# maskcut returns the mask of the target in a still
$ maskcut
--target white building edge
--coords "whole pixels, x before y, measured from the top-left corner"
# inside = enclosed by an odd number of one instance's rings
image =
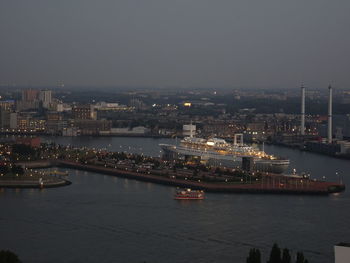
[[[335,256],[335,263],[349,263],[350,261],[350,243],[340,243],[334,246]]]

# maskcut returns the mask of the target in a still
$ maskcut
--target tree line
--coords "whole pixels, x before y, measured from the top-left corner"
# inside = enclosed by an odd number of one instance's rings
[[[272,248],[270,254],[269,261],[268,259],[267,263],[294,263],[292,262],[299,263],[307,263],[309,262],[304,256],[302,252],[297,252],[295,261],[292,261],[292,257],[290,253],[289,249],[285,248],[282,251],[276,243],[275,243]],[[253,248],[249,250],[249,254],[246,260],[246,263],[261,263],[261,254],[259,249]]]

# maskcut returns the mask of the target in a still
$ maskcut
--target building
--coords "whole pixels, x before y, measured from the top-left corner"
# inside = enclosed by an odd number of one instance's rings
[[[17,138],[16,141],[17,144],[22,144],[30,146],[36,148],[40,147],[41,141],[39,137],[33,137],[35,138],[28,137],[26,138]]]
[[[47,112],[46,116],[48,121],[55,121],[62,120],[63,118],[62,114],[60,112],[54,111],[51,111]]]
[[[80,135],[80,130],[78,128],[74,127],[66,127],[68,128],[64,128],[62,132],[62,136],[70,136],[72,137]]]
[[[123,135],[138,136],[142,136],[148,133],[149,133],[150,130],[142,126],[136,126],[138,127],[130,128],[111,128],[110,133],[112,135]]]
[[[1,108],[0,109],[0,127],[3,128],[7,129],[10,128],[10,113],[12,113],[8,110]]]
[[[349,155],[350,153],[350,141],[339,140],[335,142],[339,145],[340,145],[340,150],[339,154],[342,155]]]
[[[98,135],[102,132],[100,131],[110,131],[112,126],[112,122],[107,120],[96,120],[87,119],[83,120],[75,120],[74,123],[74,127],[78,128],[80,130],[80,134],[83,135]]]
[[[57,120],[47,120],[46,123],[46,132],[49,134],[55,135],[59,135],[63,134],[63,131],[68,127],[68,123],[67,120],[63,120],[59,119]]]
[[[35,110],[39,109],[40,105],[39,96],[39,90],[33,89],[25,89],[27,90],[22,90],[22,96],[21,100],[16,102],[16,107],[17,111],[19,111],[35,109]]]
[[[22,101],[35,101],[39,99],[39,90],[31,89],[25,89],[27,90],[22,90]]]
[[[42,103],[43,108],[49,108],[51,103],[52,103],[52,91],[50,90],[41,90],[39,94],[39,99]]]
[[[17,101],[16,104],[16,110],[19,111],[34,110],[38,110],[40,107],[40,101],[38,100],[29,101],[25,101],[21,100],[23,101]]]
[[[72,111],[72,107],[68,104],[62,103],[57,103],[56,106],[56,111],[59,112],[65,112]]]
[[[335,263],[349,263],[350,259],[350,244],[348,243],[339,243],[334,247],[335,253]]]
[[[17,129],[18,125],[17,123],[18,121],[18,114],[15,112],[11,113],[10,114],[10,129]]]
[[[46,120],[34,117],[33,113],[23,114],[24,113],[17,115],[17,126],[18,130],[20,130],[24,132],[45,132],[46,128]]]
[[[14,109],[15,101],[13,100],[7,100],[3,101],[0,101],[0,108],[7,110],[12,110]]]
[[[80,106],[75,106],[72,110],[72,115],[73,119],[78,120],[96,120],[96,111],[89,105],[82,105]]]

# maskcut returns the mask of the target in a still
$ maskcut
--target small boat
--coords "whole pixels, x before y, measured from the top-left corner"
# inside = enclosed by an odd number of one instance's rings
[[[203,200],[204,198],[204,192],[201,190],[192,190],[188,188],[189,189],[186,189],[180,190],[175,193],[174,199],[177,200]]]

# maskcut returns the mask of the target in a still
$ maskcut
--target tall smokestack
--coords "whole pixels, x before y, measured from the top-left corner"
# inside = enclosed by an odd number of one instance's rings
[[[305,135],[305,88],[303,85],[301,88],[301,128],[300,133],[301,135]]]
[[[332,88],[331,86],[327,87],[329,88],[329,93],[328,110],[328,143],[332,143]]]

